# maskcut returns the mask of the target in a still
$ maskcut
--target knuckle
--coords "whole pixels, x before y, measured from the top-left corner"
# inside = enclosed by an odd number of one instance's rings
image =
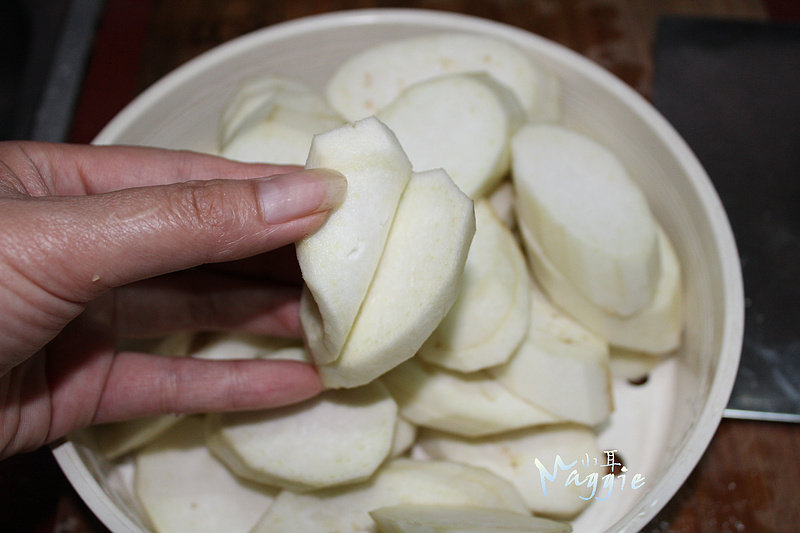
[[[199,231],[207,234],[216,240],[220,240],[241,225],[241,219],[231,201],[228,191],[221,182],[185,182],[176,201],[177,205],[173,207],[179,218],[194,231]]]
[[[189,186],[188,202],[194,219],[202,226],[213,228],[226,227],[229,217],[226,207],[225,196],[219,185],[214,183],[195,183]]]

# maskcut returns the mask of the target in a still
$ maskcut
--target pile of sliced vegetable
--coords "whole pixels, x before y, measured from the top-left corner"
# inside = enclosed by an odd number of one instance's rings
[[[560,125],[560,81],[513,46],[488,37],[449,33],[390,42],[363,51],[341,65],[321,95],[299,82],[271,76],[245,81],[227,106],[219,129],[220,154],[235,159],[333,168],[348,177],[347,198],[318,232],[297,243],[297,255],[306,284],[300,306],[305,343],[237,334],[178,335],[162,340],[156,351],[164,355],[209,358],[276,358],[314,362],[328,391],[299,405],[265,411],[186,417],[168,416],[94,428],[93,438],[110,460],[135,453],[135,492],[155,531],[354,532],[497,532],[570,531],[567,521],[589,505],[587,487],[565,481],[569,472],[555,469],[557,455],[567,464],[577,459],[578,480],[605,472],[601,465],[581,458],[604,458],[594,435],[613,410],[609,353],[617,351],[645,367],[679,346],[683,321],[680,266],[669,239],[651,213],[644,196],[616,156],[594,140]],[[537,461],[559,475],[545,489]]]

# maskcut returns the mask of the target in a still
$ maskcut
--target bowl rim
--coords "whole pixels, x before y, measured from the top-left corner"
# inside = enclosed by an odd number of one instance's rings
[[[145,110],[171,91],[215,63],[258,45],[308,31],[316,31],[343,26],[365,26],[390,23],[411,24],[422,22],[450,26],[454,23],[463,31],[486,33],[512,41],[526,40],[533,42],[557,59],[569,63],[585,76],[630,105],[632,111],[651,127],[664,142],[680,165],[692,178],[691,185],[706,213],[721,266],[725,316],[720,337],[720,356],[706,400],[695,419],[692,432],[677,455],[675,467],[657,481],[647,500],[639,502],[611,527],[610,531],[637,531],[646,525],[677,492],[694,469],[714,436],[731,393],[738,368],[744,332],[744,290],[739,256],[731,228],[720,199],[704,169],[686,143],[662,115],[637,92],[598,64],[562,45],[523,29],[499,22],[470,15],[425,9],[393,8],[343,10],[304,17],[264,27],[221,44],[199,55],[172,71],[141,93],[108,123],[94,140],[92,144],[110,144]],[[139,531],[138,527],[111,499],[87,469],[75,445],[69,439],[53,448],[53,453],[63,472],[92,511],[113,531]]]

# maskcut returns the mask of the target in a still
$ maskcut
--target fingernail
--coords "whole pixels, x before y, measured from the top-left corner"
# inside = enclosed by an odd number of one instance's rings
[[[341,173],[327,169],[309,169],[301,171],[262,178],[257,185],[257,192],[264,221],[269,224],[280,224],[334,208],[340,204],[344,198],[347,186],[346,179]]]

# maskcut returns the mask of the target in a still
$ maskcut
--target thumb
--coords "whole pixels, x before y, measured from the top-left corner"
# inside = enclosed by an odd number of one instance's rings
[[[14,227],[4,238],[6,252],[17,272],[22,272],[39,288],[66,301],[86,303],[107,289],[154,276],[203,264],[238,259],[271,250],[300,239],[316,230],[327,217],[328,211],[342,200],[346,187],[345,178],[336,172],[316,169],[248,180],[207,180],[121,190],[92,196],[50,197],[31,199],[5,199],[3,218]]]

